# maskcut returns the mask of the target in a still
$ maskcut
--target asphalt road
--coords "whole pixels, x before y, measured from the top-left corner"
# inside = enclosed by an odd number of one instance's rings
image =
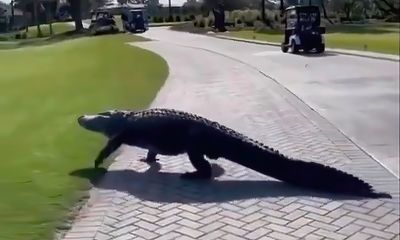
[[[244,63],[250,68],[260,71],[267,78],[271,78],[286,88],[294,94],[331,123],[362,149],[382,164],[395,175],[399,176],[399,63],[397,62],[328,53],[322,56],[311,56],[284,54],[276,47],[246,43],[214,38],[208,36],[172,31],[165,27],[151,28],[142,36],[159,41],[167,48],[172,45],[178,45],[186,47],[186,51],[180,51],[176,53],[181,58],[188,59],[186,66],[180,66],[183,72],[187,69],[183,76],[201,76],[205,78],[210,77],[203,70],[190,67],[193,56],[201,50],[209,52],[208,56],[214,56],[218,55],[221,57],[208,57],[207,61],[202,60],[204,65],[219,66],[229,72],[235,71],[235,68],[223,63],[224,59],[228,59]],[[240,73],[237,77],[247,77]],[[237,106],[238,113],[242,110]],[[225,75],[232,77],[232,73]],[[233,85],[235,79],[231,79]]]

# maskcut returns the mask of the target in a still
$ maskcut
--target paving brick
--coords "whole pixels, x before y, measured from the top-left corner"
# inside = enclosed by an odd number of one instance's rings
[[[201,223],[204,224],[209,224],[214,222],[220,219],[224,218],[225,217],[218,214],[215,214],[204,218],[198,221]]]
[[[262,228],[258,228],[257,230],[253,231],[248,234],[243,237],[245,237],[249,239],[258,239],[262,237],[267,235],[267,234],[271,232],[271,230],[270,229]]]
[[[222,227],[221,230],[225,231],[225,232],[234,234],[238,236],[242,236],[248,233],[246,232],[248,231],[239,228],[228,225],[226,225]]]
[[[379,237],[386,239],[390,239],[395,236],[393,235],[395,234],[390,233],[377,230],[369,228],[365,228],[361,230],[363,231],[361,232],[368,234]]]
[[[109,234],[115,237],[131,232],[136,229],[137,229],[137,227],[132,225],[129,225],[111,232]]]
[[[306,214],[305,217],[311,219],[318,221],[320,221],[326,223],[331,223],[334,219],[329,217],[318,215],[320,214],[310,213],[308,214]]]
[[[175,216],[171,216],[156,222],[154,223],[160,226],[165,226],[178,221],[182,219],[183,218],[173,215]]]
[[[295,230],[289,227],[284,226],[275,224],[269,224],[265,226],[265,227],[274,231],[276,231],[281,232],[286,234],[291,232]]]
[[[349,224],[345,226],[339,230],[337,232],[341,234],[348,235],[348,236],[351,235],[356,232],[358,232],[364,227],[357,225],[353,224]]]
[[[307,212],[306,211],[298,210],[294,210],[294,211],[282,217],[285,219],[291,221],[295,220],[307,214]]]
[[[97,232],[94,238],[96,240],[107,240],[111,239],[111,236],[110,235],[99,232]]]
[[[337,226],[342,227],[346,226],[355,220],[355,218],[347,216],[343,216],[338,219],[332,222],[333,225]]]
[[[227,235],[223,235],[222,239],[229,240],[244,240],[240,237],[232,234],[225,234]]]
[[[175,231],[188,236],[195,238],[197,238],[204,234],[203,232],[193,229],[183,226],[179,228],[175,230]]]
[[[240,221],[242,221],[248,223],[255,221],[264,217],[265,215],[261,213],[256,212],[256,213],[251,214],[245,217],[240,219]]]
[[[286,213],[282,213],[282,212],[269,209],[263,209],[259,211],[267,216],[266,218],[267,220],[268,216],[271,216],[279,218],[284,216],[285,214]]]
[[[190,227],[188,228],[196,229],[202,226],[202,224],[197,223],[193,221],[187,219],[183,219],[177,222],[177,223],[183,226]]]
[[[325,238],[322,236],[317,235],[313,234],[310,234],[304,237],[305,240],[320,240]]]
[[[175,232],[168,232],[170,233],[166,233],[166,234],[156,238],[158,240],[169,240],[176,239],[181,236],[181,235]]]
[[[380,218],[378,217],[382,217],[388,213],[392,211],[392,209],[381,206],[369,212],[369,214],[373,215],[374,216]]]
[[[247,224],[241,227],[243,229],[248,231],[252,231],[263,226],[267,224],[267,222],[262,220],[258,220],[252,223],[248,224]]]
[[[366,240],[371,238],[371,235],[366,234],[359,232],[355,232],[354,234],[347,238],[347,240]]]
[[[283,240],[296,240],[297,238],[289,236],[289,235],[278,232],[273,232],[271,233],[267,236],[274,238],[274,239]]]
[[[310,222],[314,222],[313,221],[312,219],[304,218],[300,218],[288,224],[288,227],[295,228],[299,228],[310,223]]]
[[[160,226],[141,220],[143,221],[136,222],[135,225],[140,228],[145,229],[149,231],[153,231],[157,229]]]
[[[201,240],[209,240],[220,239],[221,235],[222,236],[227,234],[223,231],[219,230],[217,230],[207,233],[199,238]]]
[[[114,240],[131,240],[135,238],[135,236],[131,234],[125,234],[123,235],[113,239]]]
[[[220,218],[219,222],[224,222],[222,223],[228,224],[235,227],[241,227],[247,223],[240,221],[238,221],[238,220],[225,217],[221,219]]]
[[[154,232],[160,235],[164,235],[170,232],[172,232],[177,229],[181,227],[182,226],[175,223],[172,223],[172,224],[156,229]]]
[[[280,225],[286,225],[290,222],[289,221],[281,219],[281,218],[272,217],[268,217],[264,219],[267,219],[265,220],[271,223],[274,223]]]
[[[304,226],[300,228],[291,233],[291,235],[292,235],[298,238],[302,238],[306,236],[316,230],[316,228],[314,227],[308,226]]]
[[[335,239],[338,240],[345,239],[346,237],[345,235],[339,234],[332,231],[328,231],[323,229],[319,229],[315,231],[314,234],[323,236],[329,238]]]
[[[310,212],[321,215],[324,215],[329,212],[326,210],[320,209],[315,207],[309,206],[305,206],[300,209],[304,211]]]
[[[318,221],[314,221],[309,224],[309,225],[314,227],[329,231],[335,231],[339,229],[339,227],[329,224],[323,223]]]
[[[134,234],[145,239],[153,239],[157,237],[158,237],[158,235],[150,231],[148,231],[144,229],[137,229],[139,230],[135,230],[131,233],[135,233]]]
[[[328,202],[328,203],[322,206],[321,205],[321,209],[327,210],[328,211],[332,211],[342,206],[343,204],[342,202],[332,201],[333,202]]]
[[[400,232],[400,225],[399,221],[398,221],[394,223],[384,230],[387,232],[392,233],[398,235]]]
[[[353,217],[357,219],[361,219],[367,221],[374,222],[377,218],[373,216],[365,214],[363,214],[355,212],[350,212],[348,215],[348,216]]]
[[[279,210],[279,211],[283,212],[290,213],[294,211],[303,206],[302,204],[298,203],[292,203],[287,206]]]
[[[359,220],[359,219],[354,222],[354,223],[359,225],[362,226],[369,228],[373,228],[379,230],[383,229],[384,227],[385,229],[385,226],[380,224],[370,222],[363,220]]]
[[[389,225],[395,222],[400,220],[399,216],[394,214],[388,214],[384,216],[376,221],[376,223],[387,225]]]

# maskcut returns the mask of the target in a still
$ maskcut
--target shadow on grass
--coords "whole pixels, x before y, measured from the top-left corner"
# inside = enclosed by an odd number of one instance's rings
[[[160,202],[197,203],[222,202],[236,200],[241,200],[255,198],[278,197],[309,196],[341,200],[358,200],[362,198],[349,196],[334,196],[331,194],[319,193],[298,188],[282,182],[278,181],[232,180],[202,180],[190,181],[180,179],[180,173],[174,173],[160,172],[161,167],[159,163],[152,163],[147,171],[143,172],[137,172],[133,170],[116,170],[108,171],[103,168],[88,168],[76,170],[70,173],[70,175],[87,179],[97,188],[115,190],[126,192],[143,200]],[[225,172],[219,165],[212,164],[214,177],[220,176]],[[105,174],[106,178],[102,178]]]
[[[76,39],[84,37],[90,37],[92,36],[87,30],[79,32],[77,32],[74,30],[73,30],[61,33],[48,37],[36,38],[15,41],[9,42],[4,42],[0,44],[0,50],[8,50],[20,48],[24,47],[39,46],[43,46],[61,42],[69,40]]]
[[[394,33],[399,32],[398,28],[397,26],[397,31],[394,26],[391,28],[385,25],[364,24],[356,24],[350,25],[340,24],[342,25],[338,25],[328,26],[326,28],[326,33],[340,33],[361,34],[377,34],[390,33]]]

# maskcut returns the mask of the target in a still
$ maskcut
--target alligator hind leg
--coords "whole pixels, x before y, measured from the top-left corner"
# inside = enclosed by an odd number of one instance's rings
[[[191,172],[187,172],[181,175],[182,180],[183,179],[210,179],[212,176],[212,170],[211,166],[209,162],[205,160],[203,154],[195,152],[188,152],[189,159],[196,170],[197,171]]]

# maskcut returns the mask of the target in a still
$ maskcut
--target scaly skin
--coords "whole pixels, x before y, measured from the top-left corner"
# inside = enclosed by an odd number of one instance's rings
[[[99,166],[109,155],[123,144],[140,147],[149,150],[145,161],[156,161],[157,154],[168,155],[172,156],[186,153],[196,171],[182,174],[183,179],[211,179],[211,167],[205,156],[212,159],[224,158],[264,174],[285,182],[303,187],[324,191],[345,194],[352,194],[367,197],[392,197],[386,193],[376,193],[369,184],[354,176],[333,168],[316,163],[292,159],[265,145],[216,122],[194,114],[171,109],[159,109],[155,108],[138,112],[118,110],[113,110],[93,115],[87,115],[79,117],[78,121],[81,126],[89,130],[102,133],[109,138],[109,142],[100,152],[95,161],[95,167]]]

